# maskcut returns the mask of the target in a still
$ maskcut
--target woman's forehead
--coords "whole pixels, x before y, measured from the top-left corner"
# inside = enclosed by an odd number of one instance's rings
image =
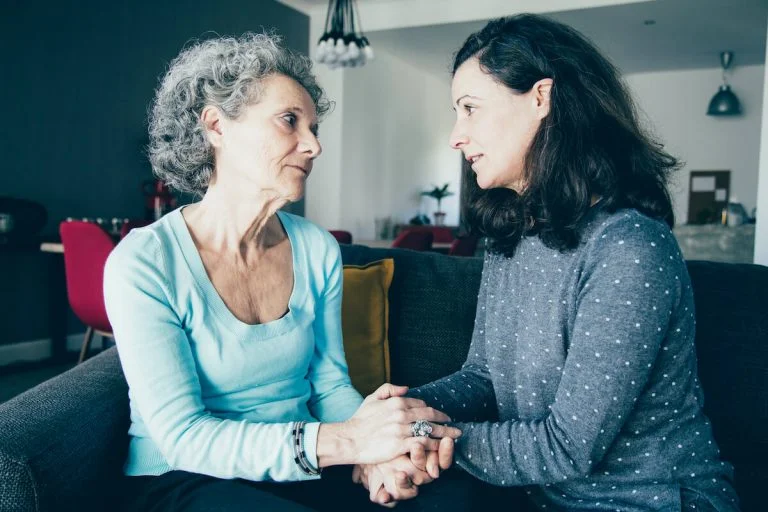
[[[459,67],[454,75],[452,83],[452,92],[458,94],[457,98],[465,94],[472,94],[471,89],[487,88],[493,85],[494,81],[491,76],[482,70],[476,58],[472,58],[467,60]]]
[[[294,107],[299,107],[305,112],[314,115],[315,111],[315,106],[314,102],[309,94],[303,86],[293,79],[283,75],[275,75],[268,76],[262,81],[261,94],[261,102],[292,103]]]

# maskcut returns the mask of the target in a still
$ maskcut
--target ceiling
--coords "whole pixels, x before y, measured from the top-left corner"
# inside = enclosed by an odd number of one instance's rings
[[[309,4],[314,6],[317,5],[328,5],[329,1],[330,0],[303,0],[305,4]],[[364,3],[368,3],[380,1],[390,1],[388,0],[357,0],[357,4]]]
[[[551,17],[575,27],[594,41],[624,73],[719,67],[719,53],[724,50],[734,50],[733,71],[737,72],[737,66],[763,64],[765,59],[768,18],[768,0],[658,0],[652,1],[551,13]],[[448,73],[452,56],[466,37],[483,26],[485,22],[468,22],[372,32],[367,33],[374,48],[380,48],[411,62],[418,67],[442,74]],[[328,0],[303,0],[313,4],[325,4]],[[374,2],[383,0],[358,0],[366,2]],[[650,25],[646,20],[654,20]]]

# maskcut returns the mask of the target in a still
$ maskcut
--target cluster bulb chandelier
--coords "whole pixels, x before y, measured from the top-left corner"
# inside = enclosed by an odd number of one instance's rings
[[[353,67],[362,66],[369,60],[374,59],[374,52],[367,38],[363,35],[355,0],[330,0],[323,34],[318,42],[316,60],[320,63],[325,63],[332,69],[340,67]]]

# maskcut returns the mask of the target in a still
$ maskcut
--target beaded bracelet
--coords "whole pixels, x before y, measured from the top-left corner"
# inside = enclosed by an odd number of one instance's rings
[[[321,471],[311,466],[307,458],[304,448],[303,440],[304,436],[304,427],[307,421],[298,421],[293,424],[293,429],[292,433],[293,437],[294,457],[295,462],[306,475],[315,476],[320,475]]]

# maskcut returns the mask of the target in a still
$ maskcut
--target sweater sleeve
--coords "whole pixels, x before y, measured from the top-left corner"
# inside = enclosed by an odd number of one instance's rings
[[[587,475],[602,458],[617,436],[649,379],[669,325],[671,314],[681,298],[680,273],[686,270],[671,233],[655,222],[645,219],[643,225],[625,223],[607,228],[588,248],[571,316],[572,327],[567,330],[569,345],[561,379],[548,416],[528,421],[514,420],[491,423],[456,424],[464,433],[456,448],[456,462],[472,475],[492,484],[506,486],[553,483]]]
[[[478,296],[475,321],[471,342],[466,361],[460,370],[436,381],[408,391],[408,396],[424,400],[428,405],[445,413],[454,421],[481,421],[495,419],[497,415],[496,400],[487,365],[485,347],[486,343],[485,332],[486,304],[489,275],[488,264],[489,255],[485,258]]]
[[[110,255],[104,271],[104,291],[106,307],[117,345],[131,400],[136,407],[150,435],[169,465],[175,469],[229,479],[240,478],[257,481],[292,481],[316,478],[305,475],[294,461],[290,423],[269,424],[219,418],[207,411],[202,399],[200,382],[190,344],[179,316],[172,306],[175,292],[165,276],[170,275],[164,263],[160,243],[151,233],[135,233],[122,242]]]
[[[314,417],[323,422],[342,422],[352,416],[362,403],[363,399],[357,390],[352,386],[345,357],[341,324],[341,314],[343,283],[343,268],[339,246],[335,239],[327,240],[327,275],[324,289],[316,305],[316,318],[314,323],[315,349],[309,370],[309,377],[312,392],[309,402],[309,407]],[[305,440],[305,448],[310,464],[317,468],[316,450],[317,434],[319,423],[307,425]]]

